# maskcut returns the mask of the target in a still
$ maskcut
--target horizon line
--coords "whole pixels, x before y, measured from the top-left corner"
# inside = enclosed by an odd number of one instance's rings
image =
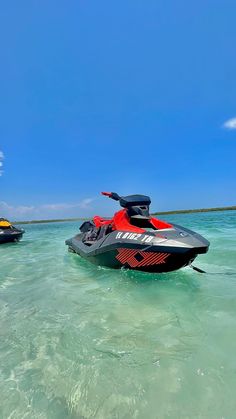
[[[165,215],[180,214],[195,213],[204,212],[225,211],[236,210],[236,204],[235,206],[217,207],[210,208],[190,209],[177,210],[165,211],[155,212],[150,215]],[[13,221],[12,224],[32,224],[60,222],[80,221],[90,219],[92,219],[92,217],[77,217],[75,218],[51,219],[39,220],[31,220],[17,221]],[[106,218],[111,218],[109,217],[103,217]]]

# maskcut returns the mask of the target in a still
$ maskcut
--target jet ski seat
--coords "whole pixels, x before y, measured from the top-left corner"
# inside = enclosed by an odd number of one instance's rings
[[[83,243],[89,246],[91,246],[94,242],[99,240],[112,231],[112,227],[111,223],[106,222],[109,220],[104,220],[104,224],[102,226],[103,219],[95,221],[99,222],[98,221],[102,224],[100,226],[96,226],[95,223],[89,222],[84,223],[80,228],[81,232],[84,233],[82,239]],[[102,217],[97,217],[100,218]]]
[[[12,227],[11,223],[7,220],[3,218],[0,218],[0,228],[3,229],[12,229]]]
[[[99,216],[94,216],[93,219],[93,221],[96,227],[100,227],[111,224],[112,222],[112,220],[110,219],[106,219]]]

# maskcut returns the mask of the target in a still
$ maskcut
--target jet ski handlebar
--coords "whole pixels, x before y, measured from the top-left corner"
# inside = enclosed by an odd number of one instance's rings
[[[136,194],[137,195],[119,196],[117,193],[113,192],[101,192],[103,196],[104,195],[107,196],[112,199],[116,201],[119,201],[121,207],[128,209],[128,208],[141,207],[149,207],[151,201],[149,196],[142,195]],[[141,208],[142,211],[145,208]]]
[[[114,192],[101,192],[101,194],[110,198],[114,200],[119,201],[121,197],[116,193]]]

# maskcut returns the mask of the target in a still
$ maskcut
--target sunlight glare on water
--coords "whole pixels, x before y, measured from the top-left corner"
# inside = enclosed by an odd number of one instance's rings
[[[99,419],[116,418],[158,419],[167,418],[235,418],[236,350],[236,211],[184,215],[177,215],[165,218],[199,232],[211,242],[209,253],[198,257],[194,264],[205,270],[208,274],[200,274],[188,268],[168,274],[148,274],[134,271],[114,270],[94,266],[75,255],[68,253],[64,241],[78,232],[79,224],[74,222],[31,225],[25,225],[26,233],[19,244],[0,245],[1,268],[0,273],[0,418],[80,419],[95,418]]]

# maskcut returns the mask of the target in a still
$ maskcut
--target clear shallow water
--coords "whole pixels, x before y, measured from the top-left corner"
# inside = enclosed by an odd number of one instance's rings
[[[77,233],[79,223],[68,223],[27,225],[23,241],[18,244],[0,245],[0,418],[21,419],[25,418],[78,419],[96,418],[100,419],[117,418],[159,419],[166,418],[235,418],[236,356],[236,211],[172,216],[166,218],[197,231],[211,241],[210,253],[198,257],[194,264],[209,272],[203,275],[186,268],[176,272],[158,275],[98,268],[68,252],[63,240]]]

